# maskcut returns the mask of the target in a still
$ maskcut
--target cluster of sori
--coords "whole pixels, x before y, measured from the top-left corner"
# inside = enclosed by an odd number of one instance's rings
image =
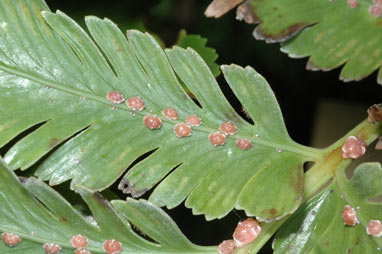
[[[118,91],[112,91],[107,94],[106,99],[115,104],[119,104],[125,101],[125,102],[129,109],[133,110],[133,112],[137,111],[141,111],[145,109],[145,104],[142,98],[138,96],[135,96],[125,100],[124,96]],[[218,131],[209,133],[208,138],[210,142],[213,146],[220,146],[224,145],[226,141],[226,137],[235,134],[237,130],[236,126],[230,122],[223,122],[219,127]],[[186,117],[185,122],[181,122],[174,125],[173,130],[175,135],[180,138],[185,137],[191,136],[192,131],[192,127],[199,127],[201,124],[201,119],[195,114],[190,114]],[[152,130],[156,130],[161,128],[162,124],[162,119],[158,116],[154,114],[148,114],[143,117],[143,122],[146,127]],[[176,109],[172,108],[166,108],[161,111],[163,117],[169,120],[178,120],[178,113]],[[249,139],[241,138],[236,140],[236,144],[238,148],[243,150],[247,150],[252,147],[252,143]]]
[[[233,234],[233,240],[226,240],[219,244],[217,251],[220,254],[232,254],[236,248],[245,246],[252,242],[257,238],[261,231],[261,227],[257,221],[251,218],[248,219],[241,222],[239,222]]]
[[[69,241],[71,245],[74,249],[74,254],[92,254],[88,249],[87,251],[88,243],[88,238],[80,234],[71,237]],[[102,247],[105,253],[106,254],[119,254],[122,250],[122,244],[114,239],[110,239],[112,240],[107,240],[103,243]],[[21,241],[21,237],[13,233],[5,232],[0,235],[4,243],[11,248],[16,247]],[[47,254],[59,254],[63,248],[61,246],[55,243],[44,243],[42,246],[43,251]]]
[[[359,223],[358,219],[357,218],[356,209],[353,208],[349,205],[345,205],[344,208],[341,213],[343,222],[344,222],[344,225],[349,226],[354,226]],[[381,237],[382,235],[382,226],[381,221],[377,220],[370,220],[368,223],[366,230],[367,234],[376,237]],[[357,210],[361,209],[358,206]]]

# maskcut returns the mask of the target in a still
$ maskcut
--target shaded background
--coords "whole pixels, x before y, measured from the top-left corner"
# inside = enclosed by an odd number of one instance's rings
[[[139,1],[127,0],[68,0],[64,1],[54,0],[45,0],[54,12],[58,8],[73,18],[82,25],[84,15],[94,15],[102,18],[107,17],[117,23],[122,30],[135,28],[148,31],[157,35],[168,48],[175,43],[179,30],[185,28],[189,34],[199,34],[208,39],[208,46],[216,49],[219,55],[218,64],[227,64],[234,63],[243,66],[249,65],[253,67],[268,80],[278,99],[291,137],[296,141],[305,145],[310,145],[321,148],[329,145],[343,135],[366,117],[366,110],[370,105],[382,102],[382,87],[376,83],[376,73],[360,82],[354,82],[344,83],[338,80],[340,69],[329,72],[317,72],[305,71],[306,59],[291,59],[279,50],[279,44],[267,44],[262,41],[257,41],[251,36],[254,26],[235,20],[235,11],[230,12],[221,18],[217,19],[208,19],[203,14],[210,1],[178,0],[143,0]],[[232,232],[238,221],[246,217],[242,211],[234,211],[223,219],[206,222],[203,216],[193,216],[190,210],[181,205],[169,212],[184,233],[195,243],[205,245],[215,245],[225,239],[231,238]],[[236,109],[239,107],[223,77],[219,75],[218,80],[223,90]],[[382,153],[371,152],[364,160],[381,160]],[[260,253],[272,253],[269,242]]]

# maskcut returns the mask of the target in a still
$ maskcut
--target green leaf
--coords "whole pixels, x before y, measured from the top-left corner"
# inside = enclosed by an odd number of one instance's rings
[[[163,51],[157,42],[149,34],[129,29],[126,37],[111,20],[88,16],[85,21],[90,35],[71,19],[60,11],[52,14],[42,0],[6,0],[0,2],[0,16],[4,25],[0,39],[0,146],[4,146],[24,130],[28,132],[5,154],[5,160],[11,168],[25,170],[39,161],[35,175],[53,185],[71,180],[71,186],[81,185],[94,191],[103,190],[115,182],[129,166],[138,161],[126,174],[120,185],[124,192],[130,193],[135,197],[158,185],[149,200],[159,206],[175,207],[187,198],[186,205],[192,208],[194,213],[206,215],[207,219],[221,218],[235,207],[266,221],[274,220],[293,212],[300,204],[303,193],[303,163],[308,160],[318,160],[322,158],[322,151],[301,146],[291,140],[285,127],[279,106],[271,89],[263,77],[250,67],[243,68],[235,65],[222,66],[225,78],[255,124],[251,124],[240,117],[225,98],[208,66],[194,50],[177,47]],[[116,90],[128,97],[141,96],[146,104],[146,110],[134,112],[124,104],[115,105],[105,99],[106,93]],[[168,120],[162,117],[163,125],[159,130],[151,130],[145,127],[142,118],[148,114],[161,115],[162,110],[169,107],[177,108],[180,120]],[[209,133],[218,131],[219,125],[228,120],[237,127],[237,134],[228,137],[224,146],[214,147],[208,140]],[[173,131],[174,124],[184,121],[189,114],[197,114],[202,120],[202,126],[192,128],[192,137],[177,138]],[[235,141],[240,138],[250,139],[253,145],[251,149],[243,151],[236,146]],[[189,97],[180,84],[182,81],[195,97],[201,108]],[[32,132],[28,129],[37,124],[42,124]]]
[[[382,36],[381,18],[376,18],[370,14],[369,9],[372,5],[376,5],[372,0],[358,1],[358,7],[352,9],[346,0],[328,1],[312,0],[308,1],[290,0],[271,0],[267,1],[253,0],[248,1],[238,8],[238,18],[243,19],[250,23],[260,23],[253,32],[254,37],[270,43],[277,42],[284,42],[281,50],[293,58],[310,57],[306,69],[327,71],[344,65],[339,78],[345,81],[360,80],[370,75],[375,70],[379,69],[377,81],[382,85],[382,51],[380,47]]]
[[[202,58],[208,66],[215,77],[219,76],[220,72],[219,65],[215,62],[218,57],[218,54],[217,54],[215,49],[206,46],[207,40],[207,39],[195,34],[187,34],[186,30],[184,29],[183,29],[179,32],[177,41],[175,45],[186,49],[187,48],[189,47],[194,49]]]
[[[371,201],[370,198],[374,198],[378,196],[382,193],[382,185],[380,184],[382,173],[381,163],[364,163],[357,167],[352,178],[349,181],[343,173],[336,177],[335,181],[318,195],[311,200],[303,204],[287,221],[281,228],[277,235],[273,245],[275,253],[343,253],[377,253],[382,247],[382,241],[380,238],[371,236],[366,233],[366,229],[368,221],[382,218],[382,204],[379,202]],[[354,226],[345,226],[342,219],[341,213],[345,205],[349,205],[355,209],[359,223]]]
[[[216,253],[216,247],[203,247],[192,244],[181,232],[177,226],[165,212],[145,200],[129,200],[125,201],[115,200],[110,203],[99,194],[78,185],[76,189],[89,207],[96,221],[92,222],[73,208],[70,204],[51,188],[41,181],[35,178],[22,179],[22,185],[17,178],[6,166],[1,159],[0,166],[0,232],[10,232],[19,235],[22,239],[21,243],[15,247],[11,248],[4,244],[0,244],[0,253],[16,253],[41,254],[43,243],[55,243],[60,245],[63,249],[61,253],[73,253],[74,249],[69,242],[72,236],[79,234],[86,236],[90,242],[87,249],[95,253],[104,253],[102,246],[103,242],[109,239],[115,239],[123,243],[123,253]],[[132,230],[128,220],[132,222],[141,232],[152,238],[156,242],[151,242],[142,238]]]

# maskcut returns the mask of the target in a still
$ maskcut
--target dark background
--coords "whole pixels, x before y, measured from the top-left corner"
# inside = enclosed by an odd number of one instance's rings
[[[306,59],[291,59],[279,50],[279,44],[267,44],[262,41],[257,41],[251,36],[254,26],[235,20],[235,10],[218,19],[206,18],[203,14],[210,1],[178,0],[144,0],[140,1],[126,0],[68,0],[64,1],[52,0],[46,0],[53,11],[60,9],[83,25],[83,16],[88,15],[95,15],[102,18],[107,17],[117,23],[122,30],[135,28],[144,29],[159,36],[167,47],[171,47],[175,42],[180,29],[185,28],[189,34],[199,34],[208,39],[207,45],[215,49],[219,55],[218,64],[227,64],[234,63],[243,66],[249,65],[253,67],[268,80],[278,99],[290,134],[294,140],[302,144],[311,145],[317,122],[317,115],[321,114],[325,118],[325,112],[321,112],[319,105],[326,101],[331,101],[333,110],[342,109],[337,111],[335,119],[340,119],[344,116],[345,121],[326,120],[325,125],[329,126],[329,130],[333,130],[338,127],[342,130],[348,130],[365,117],[367,107],[373,104],[382,102],[382,87],[376,83],[376,73],[360,82],[354,82],[344,83],[338,80],[340,69],[327,72],[317,72],[305,71]],[[231,238],[232,232],[238,221],[246,217],[241,211],[234,211],[228,216],[223,219],[206,222],[203,216],[193,216],[190,210],[182,205],[168,212],[175,220],[183,232],[195,243],[205,245],[215,245],[225,239]],[[218,80],[229,100],[234,98],[221,75]],[[360,105],[361,115],[350,112],[354,105]],[[344,133],[339,136],[334,135],[333,140],[324,141],[322,145],[328,145],[336,139],[341,137]],[[260,253],[271,253],[270,243]]]

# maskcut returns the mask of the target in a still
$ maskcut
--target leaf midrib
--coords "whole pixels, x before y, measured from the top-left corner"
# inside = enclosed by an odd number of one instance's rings
[[[31,233],[25,233],[21,231],[18,231],[12,228],[8,228],[0,225],[0,232],[11,232],[20,236],[22,240],[26,240],[43,245],[45,243],[54,243],[59,245],[63,248],[70,249],[74,249],[70,243],[69,240],[64,242],[65,241],[58,241],[56,240],[52,241],[52,239],[41,237],[35,235],[31,235]],[[165,249],[162,251],[157,251],[159,252],[154,251],[150,252],[145,250],[143,251],[122,251],[121,254],[152,254],[169,253],[196,254],[205,254],[207,253],[216,254],[216,246],[208,246],[204,247],[198,246],[201,250],[202,248],[206,251],[198,250],[193,251],[187,250],[188,251],[181,250],[167,249],[163,246],[161,247]],[[85,248],[93,253],[101,253],[101,254],[105,253],[103,249],[100,248],[90,247]]]
[[[115,104],[109,101],[105,98],[82,91],[78,89],[74,89],[64,85],[56,81],[50,81],[45,78],[35,75],[30,74],[24,71],[14,68],[8,66],[2,62],[0,62],[0,70],[29,80],[41,85],[48,87],[54,88],[61,91],[74,95],[95,101],[110,106],[114,109],[119,109],[127,111],[131,113],[133,112],[136,114],[144,116],[146,113],[129,109],[126,104]],[[278,143],[262,139],[261,137],[257,138],[235,134],[235,137],[242,138],[250,138],[253,143],[261,145],[272,148],[275,150],[287,151],[288,152],[304,156],[308,160],[314,161],[322,159],[322,152],[321,150],[308,147],[295,143],[294,146],[283,144]],[[215,132],[218,130],[211,128],[199,126],[196,130],[194,129],[193,131],[199,131],[207,133]],[[166,122],[170,124],[178,123],[183,121],[178,121],[168,120],[165,118],[161,118],[163,122]]]

